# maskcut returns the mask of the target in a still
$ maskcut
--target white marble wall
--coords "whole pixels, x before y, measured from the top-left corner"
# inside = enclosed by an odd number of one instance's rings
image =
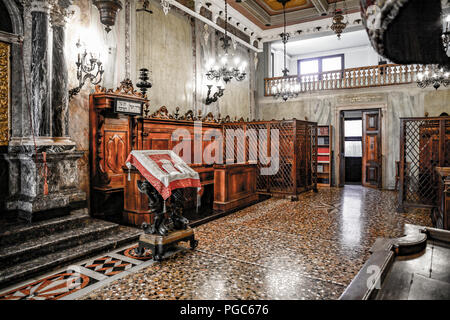
[[[139,69],[144,67],[150,70],[152,74],[151,82],[153,86],[148,92],[151,107],[155,110],[164,105],[172,111],[178,106],[181,113],[193,108],[194,80],[194,63],[192,39],[192,31],[190,18],[174,10],[170,10],[169,14],[165,15],[158,3],[150,2],[150,9],[154,13],[138,12],[131,12],[132,16],[136,17],[136,57],[135,68],[137,75]]]
[[[257,117],[264,120],[298,118],[296,119],[314,121],[321,125],[333,125],[334,137],[337,137],[338,115],[340,110],[350,109],[381,108],[383,112],[383,149],[382,153],[383,161],[383,188],[393,189],[395,184],[395,163],[399,158],[399,151],[400,117],[423,117],[427,112],[429,117],[438,116],[443,112],[450,113],[450,89],[441,88],[436,91],[432,89],[421,89],[413,85],[394,86],[378,88],[374,88],[328,91],[316,93],[306,93],[297,98],[284,102],[267,97],[258,100],[256,111]],[[338,140],[334,138],[334,163],[337,163]],[[334,177],[337,182],[337,173],[334,169]]]
[[[218,55],[222,53],[219,40],[222,34],[216,34],[216,30],[209,26],[205,28],[205,24],[198,20],[192,21],[191,17],[174,7],[165,16],[158,1],[150,1],[150,8],[154,14],[133,11],[132,15],[136,15],[136,36],[135,71],[137,75],[139,68],[145,67],[151,70],[153,86],[148,93],[153,111],[164,105],[172,112],[176,107],[180,107],[180,114],[189,110],[200,111],[204,115],[211,111],[217,117],[219,113],[223,116],[229,115],[233,118],[250,117],[252,105],[250,90],[250,77],[254,76],[254,71],[250,64],[253,57],[246,48],[238,44],[235,50],[230,48],[230,54],[235,53],[249,65],[247,70],[249,74],[245,80],[241,82],[232,81],[225,85],[224,95],[216,102],[205,106],[205,100],[207,93],[207,84],[213,84],[212,94],[216,91],[217,82],[206,80],[206,66],[210,58],[218,59]]]

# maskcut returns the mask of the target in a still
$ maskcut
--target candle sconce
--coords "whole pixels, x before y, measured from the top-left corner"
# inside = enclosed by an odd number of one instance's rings
[[[225,89],[220,86],[217,86],[218,91],[213,94],[213,96],[210,96],[212,87],[212,85],[207,85],[208,89],[207,95],[206,99],[205,104],[208,105],[212,103],[217,101],[219,97],[222,97]]]
[[[78,59],[76,63],[77,69],[77,74],[78,86],[74,88],[69,90],[69,100],[79,93],[86,82],[88,80],[95,85],[99,84],[102,80],[104,71],[103,68],[102,63],[99,59],[94,57],[92,53],[87,53],[86,49],[82,54],[78,53]],[[82,46],[79,39],[76,45],[78,49]],[[87,57],[90,55],[90,58]]]

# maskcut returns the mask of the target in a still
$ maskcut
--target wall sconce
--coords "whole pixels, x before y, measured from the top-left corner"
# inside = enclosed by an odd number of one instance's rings
[[[223,93],[225,89],[220,86],[217,86],[218,91],[214,93],[212,97],[210,96],[211,92],[212,85],[207,85],[208,89],[208,91],[206,99],[205,104],[208,105],[212,103],[217,101],[219,97],[223,96]]]
[[[88,79],[92,84],[96,85],[102,81],[102,76],[104,72],[102,62],[91,53],[88,54],[86,48],[83,53],[78,53],[78,59],[76,63],[77,69],[77,74],[78,86],[74,88],[69,90],[69,100],[71,100],[74,96],[78,94]],[[81,49],[81,44],[79,39],[76,45],[78,49]],[[90,58],[87,58],[89,54]]]

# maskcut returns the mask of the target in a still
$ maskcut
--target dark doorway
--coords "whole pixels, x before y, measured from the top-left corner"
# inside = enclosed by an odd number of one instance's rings
[[[362,184],[362,111],[343,111],[344,121],[342,130],[344,130],[343,135],[343,144],[345,167],[345,184]]]

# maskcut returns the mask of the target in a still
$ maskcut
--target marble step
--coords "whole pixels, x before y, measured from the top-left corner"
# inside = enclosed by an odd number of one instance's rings
[[[15,264],[43,255],[75,246],[91,241],[96,240],[118,229],[119,225],[114,223],[90,218],[85,221],[81,226],[68,230],[57,233],[49,233],[45,236],[34,239],[31,239],[24,242],[20,242],[10,246],[0,247],[0,269]]]
[[[137,229],[123,226],[119,226],[115,232],[96,240],[53,253],[42,255],[33,259],[0,270],[0,289],[12,284],[27,280],[55,270],[62,267],[67,266],[71,263],[93,257],[116,248],[137,242],[141,231]]]
[[[26,241],[66,230],[75,228],[83,225],[90,217],[86,209],[73,210],[69,215],[68,215],[34,223],[16,222],[8,224],[4,224],[0,229],[0,247],[3,247]]]

